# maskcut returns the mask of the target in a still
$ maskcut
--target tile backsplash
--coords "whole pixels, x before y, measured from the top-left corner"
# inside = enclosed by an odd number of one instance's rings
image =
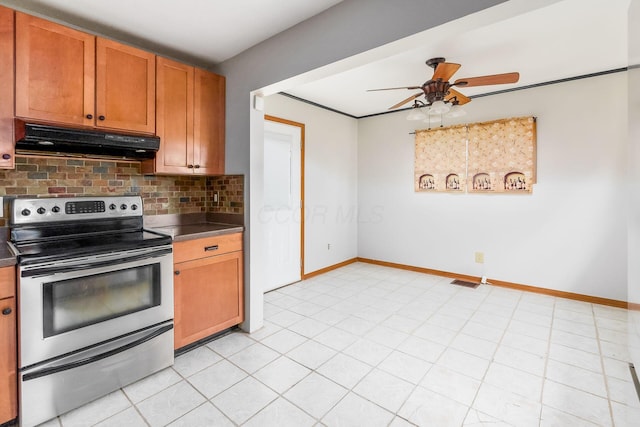
[[[208,190],[211,192],[207,198],[207,212],[229,214],[244,214],[244,204],[243,200],[244,194],[244,176],[240,175],[228,176],[212,177],[208,178]],[[214,194],[218,192],[218,201],[215,203]]]
[[[215,177],[191,176],[164,176],[142,175],[139,163],[113,160],[98,160],[17,156],[15,170],[0,170],[0,196],[5,196],[5,205],[8,198],[26,196],[30,197],[112,195],[142,195],[145,215],[206,213],[210,212],[241,215],[244,213],[243,190],[244,177],[240,175]],[[218,203],[213,202],[214,192],[218,193]]]

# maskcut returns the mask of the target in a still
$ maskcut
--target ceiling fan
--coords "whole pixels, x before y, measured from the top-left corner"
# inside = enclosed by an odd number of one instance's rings
[[[429,113],[432,114],[441,114],[447,112],[450,108],[447,104],[455,106],[463,105],[471,101],[471,99],[451,87],[453,86],[462,87],[468,87],[501,84],[516,83],[519,79],[519,73],[515,72],[457,79],[451,84],[449,80],[461,66],[460,64],[445,62],[445,58],[438,57],[427,60],[426,64],[434,69],[433,77],[420,86],[399,87],[367,90],[371,91],[394,90],[402,89],[413,90],[420,89],[421,91],[405,99],[390,107],[389,110],[397,108],[411,101],[415,101],[413,107],[417,108],[426,106],[431,107]],[[425,96],[426,103],[416,99],[423,95]]]

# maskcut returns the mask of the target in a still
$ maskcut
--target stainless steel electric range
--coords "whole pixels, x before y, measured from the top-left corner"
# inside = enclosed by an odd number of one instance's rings
[[[143,205],[139,196],[101,197],[14,199],[11,206],[10,244],[18,259],[18,293],[20,420],[22,426],[33,426],[79,406],[173,364],[173,301],[172,246],[171,237],[145,230],[143,226]]]

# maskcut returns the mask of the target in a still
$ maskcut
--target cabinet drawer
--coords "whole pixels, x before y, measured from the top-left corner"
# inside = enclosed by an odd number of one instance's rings
[[[15,267],[12,266],[0,268],[0,299],[4,298],[13,297],[15,296]]]
[[[176,263],[212,256],[219,255],[230,252],[242,250],[242,233],[233,233],[235,234],[222,235],[208,238],[204,238],[187,241],[178,242],[174,243],[174,263]]]

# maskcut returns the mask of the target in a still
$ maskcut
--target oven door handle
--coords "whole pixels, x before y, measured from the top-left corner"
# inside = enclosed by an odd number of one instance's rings
[[[114,259],[103,261],[92,262],[81,264],[64,265],[22,270],[21,277],[46,276],[59,273],[73,272],[73,271],[93,269],[96,268],[121,264],[124,262],[132,262],[166,255],[172,253],[172,248],[168,248],[146,253],[140,254],[127,257]]]
[[[89,356],[81,355],[78,360],[65,361],[63,364],[50,366],[28,373],[22,375],[22,380],[27,381],[87,365],[115,355],[131,349],[155,338],[173,329],[173,323],[162,326],[154,330],[142,337],[134,340],[114,349],[101,353]]]

